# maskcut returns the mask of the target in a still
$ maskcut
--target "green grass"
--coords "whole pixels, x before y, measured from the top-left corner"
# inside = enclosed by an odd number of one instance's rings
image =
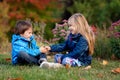
[[[120,67],[120,65],[119,61],[114,61],[108,60],[108,64],[106,65],[105,66],[100,64],[102,61],[102,60],[93,59],[92,66],[91,64],[92,68],[88,70],[84,70],[84,67],[82,67],[78,68],[78,67],[71,68],[65,69],[67,68],[55,69],[42,69],[38,67],[40,66],[26,66],[28,65],[20,66],[15,66],[11,65],[11,62],[7,61],[6,62],[6,58],[10,58],[10,55],[6,54],[0,54],[0,80],[118,80],[120,79],[120,75],[119,74],[115,74],[111,73],[111,70],[116,68],[119,67]]]

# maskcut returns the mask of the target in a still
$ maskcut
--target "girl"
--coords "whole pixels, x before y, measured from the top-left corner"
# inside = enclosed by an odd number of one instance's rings
[[[14,33],[12,37],[12,63],[13,65],[20,64],[35,64],[39,65],[42,61],[46,61],[46,54],[43,53],[47,52],[45,48],[43,47],[39,48],[36,44],[36,42],[33,35],[32,34],[32,26],[30,22],[26,21],[18,21],[16,24]]]
[[[68,53],[66,54],[56,54],[54,58],[55,62],[60,63],[64,65],[67,65],[65,64],[72,66],[86,66],[91,64],[92,57],[91,55],[93,54],[94,50],[94,45],[95,41],[93,32],[91,30],[90,26],[89,26],[87,21],[83,15],[79,13],[77,13],[73,15],[68,19],[68,22],[70,33],[68,36],[68,38],[64,43],[53,45],[49,47],[50,46],[46,46],[47,49],[51,51],[49,52],[57,52],[68,51]]]

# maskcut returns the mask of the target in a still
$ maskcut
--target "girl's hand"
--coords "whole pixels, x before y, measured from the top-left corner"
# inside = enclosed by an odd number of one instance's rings
[[[45,46],[45,47],[48,51],[52,49],[51,48],[50,46]]]
[[[42,53],[47,53],[49,51],[43,46],[42,47],[41,45],[40,50]]]

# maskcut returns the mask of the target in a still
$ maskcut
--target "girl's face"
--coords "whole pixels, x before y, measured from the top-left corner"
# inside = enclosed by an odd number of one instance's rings
[[[32,27],[31,27],[22,34],[20,34],[21,36],[29,40],[30,40],[30,38],[32,35]]]
[[[69,29],[72,34],[76,34],[76,28],[75,30],[76,25],[74,24],[73,19],[69,20],[68,21]]]

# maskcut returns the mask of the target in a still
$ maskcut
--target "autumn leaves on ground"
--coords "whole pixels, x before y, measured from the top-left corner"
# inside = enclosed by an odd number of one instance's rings
[[[0,80],[119,80],[120,78],[120,65],[118,60],[114,61],[108,60],[99,59],[93,58],[93,61],[91,66],[83,67],[81,67],[77,68],[79,67],[72,68],[68,66],[64,67],[66,68],[54,69],[43,69],[39,68],[39,66],[28,65],[20,66],[15,66],[11,65],[11,63],[10,54],[6,53],[7,54],[0,54]],[[49,56],[50,61],[53,61],[50,58]]]

